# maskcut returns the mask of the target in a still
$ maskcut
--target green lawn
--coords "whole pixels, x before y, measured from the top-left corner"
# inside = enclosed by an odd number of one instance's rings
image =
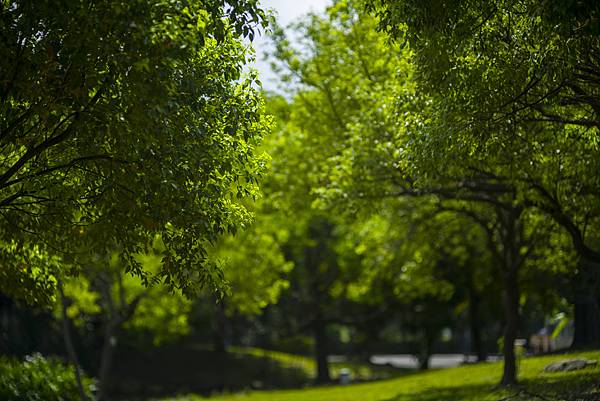
[[[560,373],[543,373],[543,367],[550,362],[571,357],[581,357],[600,360],[600,351],[527,358],[521,361],[520,378],[521,384],[518,388],[504,389],[498,387],[502,366],[499,362],[465,366],[449,369],[410,374],[397,378],[368,383],[340,386],[316,387],[298,390],[274,391],[257,391],[212,397],[210,401],[438,401],[484,400],[497,401],[504,399],[512,401],[529,400],[543,400],[587,401],[600,400],[600,366],[579,371]],[[198,401],[207,399],[191,395],[169,400],[186,401]]]

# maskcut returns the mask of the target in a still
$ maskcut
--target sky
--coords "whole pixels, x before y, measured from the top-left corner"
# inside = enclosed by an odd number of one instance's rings
[[[278,22],[282,26],[286,26],[303,15],[311,11],[322,12],[325,10],[326,6],[330,4],[330,0],[261,0],[260,2],[265,9],[273,9],[276,13]],[[257,52],[257,61],[254,65],[258,70],[265,89],[271,90],[276,89],[275,76],[271,70],[268,62],[264,60],[264,52],[268,47],[268,41],[263,35],[254,40],[253,44]]]

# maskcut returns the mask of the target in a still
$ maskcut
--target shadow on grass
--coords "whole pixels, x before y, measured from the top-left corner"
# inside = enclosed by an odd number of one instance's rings
[[[494,391],[494,388],[488,384],[484,385],[468,385],[457,387],[439,386],[441,387],[429,387],[415,393],[401,393],[391,398],[381,401],[441,401],[476,400],[480,398],[482,394],[488,394]]]
[[[158,348],[144,351],[132,348],[120,348],[116,356],[117,360],[111,375],[111,394],[113,398],[132,400],[169,396],[186,393],[195,393],[205,395],[227,391],[238,391],[251,388],[257,389],[298,388],[310,383],[311,379],[305,370],[299,367],[285,365],[273,359],[257,356],[215,352],[209,349],[203,349],[193,346],[178,345]]]
[[[584,371],[580,371],[570,372],[560,375],[549,373],[542,373],[537,377],[524,381],[522,385],[526,390],[532,394],[540,395],[547,399],[554,400],[577,401],[600,401],[600,376],[597,371],[592,370],[588,372]]]
[[[399,393],[395,396],[381,401],[473,401],[477,400],[496,401],[600,401],[600,378],[597,372],[588,373],[582,372],[573,372],[556,376],[540,373],[539,377],[532,379],[525,380],[517,386],[506,388],[486,384],[455,386],[429,386],[418,392],[409,393],[405,392]]]

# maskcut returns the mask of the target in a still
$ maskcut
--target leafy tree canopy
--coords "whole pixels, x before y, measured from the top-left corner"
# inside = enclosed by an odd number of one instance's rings
[[[598,194],[598,143],[599,117],[598,79],[600,68],[598,24],[599,7],[596,1],[573,2],[520,0],[512,2],[494,1],[380,1],[370,3],[367,7],[379,15],[381,28],[411,47],[415,54],[415,79],[420,89],[433,99],[432,112],[423,127],[411,126],[413,141],[408,142],[413,170],[406,173],[431,185],[431,177],[438,179],[437,183],[471,192],[487,193],[488,197],[511,193],[521,205],[538,208],[551,217],[569,233],[580,256],[598,262],[600,258],[596,244],[600,212]]]
[[[203,285],[219,284],[206,265],[205,245],[249,218],[248,212],[235,199],[253,195],[265,161],[255,147],[269,127],[254,74],[242,75],[243,65],[252,57],[241,37],[252,38],[265,17],[256,0],[165,1],[161,0],[91,2],[81,0],[47,1],[8,0],[0,2],[0,213],[4,222],[1,232],[8,263],[31,242],[74,263],[87,246],[97,251],[120,249],[127,270],[183,289],[189,295]],[[133,255],[158,233],[164,243],[162,268],[150,277]],[[15,294],[25,287],[14,283],[34,280],[27,289],[35,289],[35,276],[26,272],[29,268],[9,270],[19,274],[10,281],[2,280],[2,290]]]

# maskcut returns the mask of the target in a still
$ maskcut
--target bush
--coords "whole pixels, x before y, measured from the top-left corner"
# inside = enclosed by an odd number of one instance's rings
[[[314,344],[314,340],[310,337],[299,335],[287,337],[273,343],[273,349],[279,351],[293,354],[306,355],[311,355]]]
[[[0,357],[0,400],[7,401],[80,401],[78,389],[74,371],[72,367],[64,364],[55,359],[45,358],[39,354],[26,357],[24,362],[14,358]],[[93,382],[91,378],[83,377],[84,384],[89,396],[93,387]]]

